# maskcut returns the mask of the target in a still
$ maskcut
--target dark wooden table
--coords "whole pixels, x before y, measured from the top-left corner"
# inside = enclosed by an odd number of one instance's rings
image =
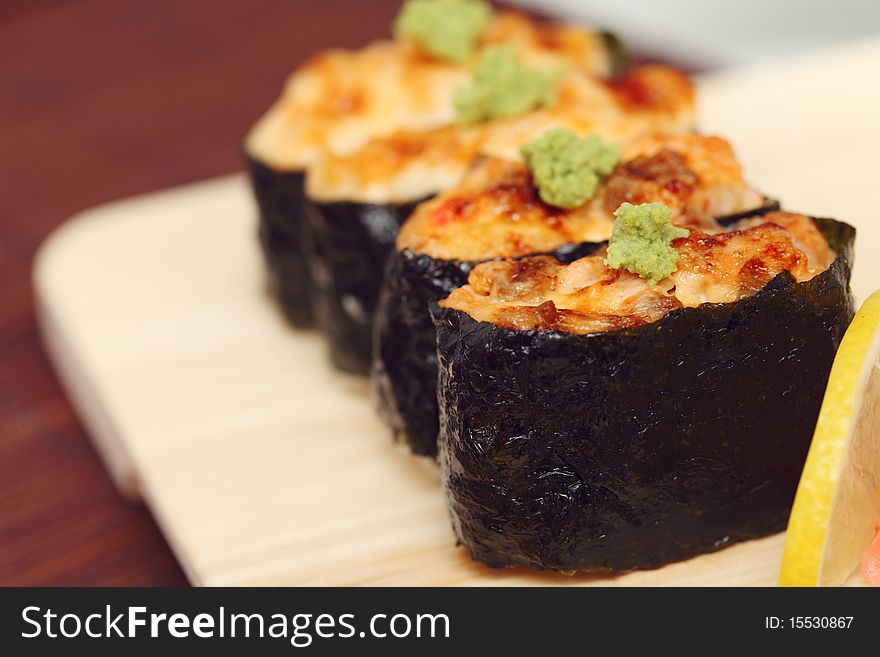
[[[183,585],[187,582],[147,510],[120,499],[56,380],[41,347],[34,319],[30,273],[33,255],[47,234],[75,212],[98,203],[239,170],[240,138],[278,93],[283,78],[310,53],[329,44],[356,46],[385,33],[399,0],[75,0],[6,0],[0,4],[0,366],[0,585]]]

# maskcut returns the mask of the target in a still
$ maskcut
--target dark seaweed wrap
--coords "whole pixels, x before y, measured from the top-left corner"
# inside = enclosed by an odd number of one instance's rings
[[[331,359],[335,366],[347,372],[365,374],[369,373],[372,345],[372,320],[381,287],[386,260],[393,249],[399,227],[416,205],[426,199],[400,204],[369,204],[353,202],[308,202],[308,236],[306,257],[312,282],[312,303],[316,324],[329,340]]]
[[[394,253],[390,258],[375,319],[372,379],[381,417],[391,428],[396,438],[408,444],[414,453],[422,455],[436,455],[439,424],[436,388],[437,370],[435,328],[429,312],[429,304],[447,296],[455,289],[467,283],[467,277],[477,262],[450,260],[440,260],[406,249]],[[566,263],[588,255],[605,243],[583,243],[563,246],[549,254]],[[719,218],[719,222],[726,224],[779,209],[779,203],[767,197],[761,206],[753,210]]]
[[[259,221],[258,236],[266,264],[269,292],[277,301],[284,315],[293,325],[304,327],[312,324],[312,312],[310,298],[310,281],[303,248],[305,215],[304,175],[302,171],[278,171],[252,157],[245,155],[253,190],[259,207]]]
[[[764,196],[760,206],[753,209],[737,213],[730,214],[719,217],[715,219],[721,226],[730,226],[730,225],[746,219],[762,216],[768,213],[781,210],[781,206],[779,200]]]
[[[607,77],[611,77],[622,74],[629,66],[631,57],[624,43],[616,33],[609,31],[602,31],[600,34],[604,47],[608,53],[610,62]]]
[[[654,567],[784,529],[811,438],[835,351],[854,313],[849,283],[854,228],[823,218],[815,221],[839,255],[828,270],[808,282],[798,283],[784,271],[755,296],[732,304],[711,304],[674,311],[658,321],[637,328],[582,335],[551,331],[515,331],[476,321],[461,311],[432,307],[438,331],[441,467],[455,533],[474,558],[491,566],[519,566],[567,571],[619,571]]]
[[[437,452],[438,415],[437,396],[437,363],[435,330],[429,309],[429,304],[447,296],[455,289],[466,284],[468,275],[477,262],[438,259],[406,249],[390,256],[375,321],[372,378],[381,416],[392,429],[397,439],[407,444],[415,454],[435,456]],[[564,262],[570,262],[593,252],[602,244],[585,243],[564,246],[549,254]]]

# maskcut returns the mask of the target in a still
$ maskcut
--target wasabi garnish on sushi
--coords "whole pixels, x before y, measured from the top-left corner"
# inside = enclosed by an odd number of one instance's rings
[[[617,218],[613,226],[606,257],[605,264],[614,269],[623,268],[648,280],[652,285],[675,271],[680,255],[672,245],[672,240],[689,236],[689,230],[674,226],[671,222],[671,211],[667,206],[657,203],[635,205],[625,202],[613,213]]]
[[[573,130],[565,128],[553,128],[538,139],[522,146],[520,150],[532,175],[541,199],[547,204],[562,208],[575,208],[594,196],[603,180],[615,167],[620,157],[620,148],[617,144],[604,145],[598,135],[593,134],[581,139]]]
[[[481,0],[407,0],[396,20],[393,29],[396,36],[412,39],[428,54],[436,58],[453,62],[460,62],[472,54],[492,15],[491,7]]]
[[[512,117],[553,103],[556,99],[555,83],[561,71],[557,69],[536,69],[525,67],[518,62],[515,48],[511,46],[491,46],[486,48],[475,70],[473,84],[458,90],[455,95],[454,102],[460,121],[469,124]]]

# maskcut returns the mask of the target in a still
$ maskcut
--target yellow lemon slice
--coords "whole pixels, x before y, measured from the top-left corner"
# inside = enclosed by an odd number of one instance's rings
[[[845,335],[835,358],[814,435],[796,495],[788,526],[779,583],[783,586],[837,586],[843,584],[858,568],[860,559],[875,535],[875,528],[880,520],[880,362],[880,289],[860,307]]]

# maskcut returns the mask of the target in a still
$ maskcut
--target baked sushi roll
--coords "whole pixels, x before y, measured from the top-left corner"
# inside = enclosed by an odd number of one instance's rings
[[[292,323],[305,326],[311,319],[309,274],[303,262],[303,224],[305,220],[304,171],[324,152],[343,154],[355,151],[372,138],[403,129],[427,130],[456,122],[457,117],[453,99],[456,90],[467,84],[481,52],[498,44],[509,44],[534,66],[564,65],[585,74],[606,75],[620,62],[620,49],[613,38],[588,29],[536,21],[515,11],[491,11],[486,4],[475,0],[433,0],[406,4],[398,20],[394,39],[375,42],[358,50],[331,49],[313,56],[288,79],[281,96],[246,136],[244,151],[259,209],[260,241],[267,266],[271,291]],[[448,38],[438,40],[436,35],[446,33]]]
[[[661,205],[623,206],[608,249],[566,265],[547,257],[484,263],[472,270],[468,283],[435,306],[439,360],[440,456],[444,485],[456,535],[474,559],[492,566],[517,566],[564,571],[616,572],[655,567],[784,529],[810,441],[835,352],[854,311],[849,285],[854,229],[843,222],[778,212],[743,222],[718,235],[672,227]]]
[[[382,283],[385,260],[393,248],[398,227],[419,202],[455,185],[464,176],[479,153],[518,159],[520,143],[542,134],[551,126],[565,126],[581,133],[594,132],[625,144],[649,133],[676,134],[693,128],[693,89],[690,81],[675,68],[652,66],[635,69],[613,82],[571,71],[546,86],[554,92],[546,104],[520,106],[522,113],[498,118],[489,110],[490,116],[428,131],[402,131],[372,140],[357,152],[343,156],[326,154],[310,167],[306,177],[306,193],[309,203],[306,258],[313,283],[312,297],[318,328],[329,338],[333,363],[346,371],[365,374],[369,371],[372,352],[372,321]],[[513,51],[502,51],[502,58],[491,67],[521,66]],[[627,94],[637,87],[642,101],[634,104]],[[507,89],[501,84],[491,98],[503,98]],[[512,106],[506,102],[501,105],[505,111]],[[537,74],[539,69],[522,69]]]
[[[633,142],[590,199],[568,208],[557,207],[543,200],[531,172],[524,162],[487,158],[471,169],[459,184],[417,208],[400,233],[387,270],[375,324],[373,382],[381,415],[393,432],[417,454],[435,455],[438,426],[435,330],[427,307],[467,282],[468,273],[477,263],[497,258],[513,258],[545,253],[567,262],[587,254],[610,236],[614,211],[622,203],[662,202],[670,207],[675,224],[700,227],[713,233],[722,229],[719,223],[775,209],[779,206],[748,186],[730,144],[719,137],[688,134],[664,137],[651,136]]]

